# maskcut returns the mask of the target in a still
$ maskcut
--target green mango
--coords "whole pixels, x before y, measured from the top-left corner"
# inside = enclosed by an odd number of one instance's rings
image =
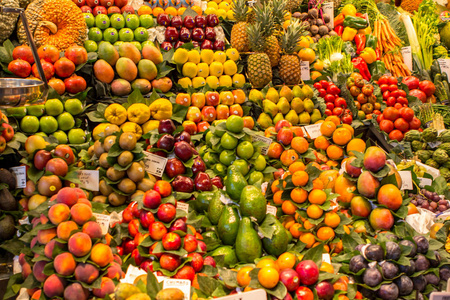
[[[261,223],[264,219],[266,215],[266,207],[267,203],[265,198],[260,189],[251,185],[247,185],[242,191],[240,198],[240,209],[242,216],[250,217],[252,216],[256,219],[258,223]]]
[[[133,285],[128,283],[119,283],[116,288],[115,291],[115,299],[120,300],[125,300],[133,295],[141,293],[140,289]]]
[[[229,167],[228,166],[227,175],[225,182],[226,191],[230,198],[236,201],[239,201],[241,193],[244,187],[247,186],[247,182],[242,173],[238,171],[237,165],[233,165]]]
[[[224,256],[224,263],[227,267],[236,265],[238,262],[235,251],[231,246],[221,246],[213,251],[210,255],[213,257],[218,256]]]
[[[197,212],[202,213],[208,210],[209,205],[212,199],[216,197],[220,197],[220,192],[218,191],[208,192],[210,191],[206,191],[199,193],[195,200],[191,202],[193,207]]]
[[[280,222],[275,217],[267,218],[266,217],[266,221],[270,221],[270,222],[274,221],[271,226],[275,229],[271,239],[263,238],[262,242],[265,250],[268,254],[277,257],[283,253],[287,251],[289,241],[289,237],[286,230]]]
[[[226,205],[220,217],[217,227],[217,232],[224,245],[234,245],[238,231],[239,227],[240,220],[236,208],[230,205]]]
[[[223,210],[225,206],[220,199],[220,192],[218,192],[218,195],[210,200],[209,205],[207,211],[207,215],[211,223],[215,225],[218,224],[220,218]]]
[[[260,258],[262,255],[262,244],[261,240],[248,217],[243,217],[240,223],[238,233],[236,239],[236,255],[238,259],[241,263],[254,263],[255,258]]]

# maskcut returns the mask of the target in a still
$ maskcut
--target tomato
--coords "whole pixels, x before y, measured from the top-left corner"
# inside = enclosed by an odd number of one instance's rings
[[[398,103],[395,103],[394,107],[397,109],[399,109],[403,107],[403,105],[397,102]]]
[[[368,102],[368,100],[366,96],[364,94],[360,93],[357,97],[357,101],[361,104],[364,104]]]
[[[388,120],[382,120],[379,124],[381,130],[389,134],[394,128],[394,123],[392,121]]]
[[[355,79],[355,85],[360,88],[362,88],[365,84],[364,79],[362,78],[358,79]]]
[[[397,78],[396,78],[393,76],[389,76],[388,80],[388,84],[391,85],[396,85],[397,87],[398,82]]]
[[[333,110],[335,106],[334,105],[332,102],[327,102],[326,104],[326,108],[330,110]]]
[[[330,84],[327,88],[327,93],[333,94],[334,95],[338,95],[340,94],[340,90],[336,85],[332,84]]]
[[[366,86],[365,84],[363,88],[362,89],[362,93],[367,96],[369,96],[373,94],[374,88],[372,85],[368,84]]]
[[[391,92],[391,96],[396,98],[400,96],[400,90],[396,89],[398,90],[395,90]]]
[[[333,114],[331,110],[329,109],[325,109],[325,113],[327,116],[331,116]]]
[[[390,91],[387,91],[383,92],[383,99],[386,100],[390,97]]]
[[[361,105],[358,101],[354,101],[354,103],[357,109],[360,110],[361,106]]]
[[[400,141],[402,140],[404,136],[402,132],[399,130],[396,129],[394,130],[389,133],[389,137],[391,140],[395,140]]]
[[[397,98],[397,103],[399,103],[403,105],[406,104],[407,106],[408,102],[408,99],[406,97],[400,96]]]
[[[324,87],[319,83],[321,82],[316,82],[315,84],[314,82],[314,86],[313,84],[314,88],[316,88],[318,90]]]
[[[324,98],[324,99],[326,103],[330,102],[334,103],[335,99],[335,96],[331,94],[326,94]]]
[[[352,123],[353,119],[352,115],[350,114],[343,114],[345,115],[341,118],[343,123],[350,125]]]
[[[340,107],[335,107],[333,110],[333,115],[335,115],[339,116],[343,113],[343,109]]]
[[[378,121],[376,122],[380,124],[382,120],[385,120],[384,116],[382,115],[384,114],[380,114],[378,115],[376,120]]]
[[[421,124],[421,122],[418,118],[414,116],[410,122],[409,123],[410,129],[416,129],[416,130],[420,128]]]
[[[396,102],[396,98],[391,96],[392,97],[389,97],[386,101],[386,105],[389,106],[393,106],[395,105],[397,101]]]
[[[353,86],[350,88],[350,92],[353,97],[357,97],[361,92],[361,89],[355,86]]]
[[[326,89],[329,85],[330,83],[328,81],[324,80],[320,80],[319,82],[322,87],[322,88]]]
[[[413,120],[414,116],[414,110],[408,107],[405,107],[400,110],[400,114],[403,119],[408,122],[411,122]]]
[[[319,96],[323,98],[327,94],[326,90],[322,88],[323,89],[320,89],[318,90],[319,94]]]
[[[344,108],[344,113],[349,114],[351,113],[350,109],[346,108],[345,110]]]
[[[385,84],[382,84],[381,83],[380,88],[382,92],[383,94],[384,92],[389,90],[389,85]]]
[[[382,115],[381,111],[376,109],[372,112],[378,116]]]
[[[385,119],[389,120],[394,121],[399,117],[399,113],[397,109],[392,107],[387,107],[383,112],[384,119]]]
[[[398,89],[397,85],[391,84],[393,85],[389,85],[389,91],[392,91],[390,92],[397,90],[398,90]]]
[[[384,75],[380,77],[378,81],[378,83],[380,86],[381,88],[381,85],[389,83],[388,82],[388,76]]]
[[[402,90],[398,90],[399,96],[406,97],[407,93],[406,95],[406,91]]]
[[[336,98],[335,102],[335,106],[337,107],[341,107],[346,108],[347,106],[346,100],[344,98],[340,97],[339,97],[337,98]]]
[[[431,97],[435,92],[436,88],[432,81],[426,80],[424,80],[419,83],[419,89],[425,93],[427,97]]]
[[[409,130],[409,123],[407,122],[402,117],[395,120],[394,125],[395,128],[401,130],[399,131],[405,132]]]

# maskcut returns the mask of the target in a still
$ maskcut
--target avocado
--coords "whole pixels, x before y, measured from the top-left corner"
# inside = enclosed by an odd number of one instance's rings
[[[275,223],[271,226],[274,228],[274,231],[271,239],[263,238],[263,244],[265,251],[269,254],[277,257],[286,251],[288,246],[289,241],[289,237],[286,230],[283,226],[278,220],[274,218]]]
[[[4,183],[8,184],[10,190],[12,190],[16,189],[16,179],[15,175],[8,170],[3,168],[0,168],[0,183]]]
[[[218,191],[214,191],[212,192],[208,191],[204,191],[200,193],[199,193],[195,200],[193,202],[192,200],[193,207],[198,213],[202,213],[205,211],[207,211],[211,200],[215,197],[220,197],[220,192]]]
[[[254,260],[262,256],[262,244],[261,240],[248,217],[243,217],[240,223],[238,233],[236,239],[236,255],[241,263],[254,263]]]
[[[217,227],[217,231],[220,238],[225,245],[234,245],[238,231],[239,227],[240,219],[238,214],[236,208],[230,205],[226,205],[220,217]]]
[[[222,202],[220,198],[220,192],[218,192],[218,196],[213,198],[209,203],[209,204],[207,212],[207,216],[212,224],[217,225],[222,214],[222,212],[225,206]]]
[[[241,193],[244,187],[247,186],[247,182],[242,173],[240,173],[235,165],[231,165],[227,170],[227,176],[225,180],[225,185],[227,194],[231,197],[230,198],[236,201],[239,201]]]
[[[233,266],[237,264],[238,262],[235,251],[231,246],[221,246],[213,251],[211,254],[212,257],[219,256],[224,256],[224,262],[225,266]]]
[[[257,222],[260,224],[264,219],[266,215],[266,204],[267,206],[266,200],[260,189],[254,186],[248,185],[242,191],[240,197],[240,211],[243,216],[252,217],[256,218]]]
[[[9,215],[5,215],[0,221],[0,242],[11,239],[16,233],[15,223],[13,217]]]
[[[17,202],[8,189],[4,188],[0,190],[0,210],[9,211],[16,211],[18,210],[18,206]]]

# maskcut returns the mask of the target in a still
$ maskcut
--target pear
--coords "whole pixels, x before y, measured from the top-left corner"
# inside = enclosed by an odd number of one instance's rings
[[[262,127],[260,128],[265,129],[271,126],[275,126],[274,125],[271,118],[268,114],[264,113],[261,113],[258,118],[257,123]]]
[[[279,110],[283,115],[289,112],[290,108],[291,108],[289,103],[287,99],[285,97],[281,97],[276,105],[279,109]]]
[[[258,90],[254,89],[252,89],[249,94],[248,99],[251,101],[255,102],[262,101],[264,98],[263,94]]]
[[[273,123],[275,124],[279,123],[277,122],[284,119],[284,117],[282,113],[278,113],[273,119]]]
[[[267,92],[265,98],[273,102],[274,103],[278,103],[279,99],[279,95],[277,90],[275,88],[271,87]]]
[[[304,108],[306,112],[311,113],[313,112],[314,108],[314,104],[312,100],[310,99],[305,99],[303,103],[304,103]]]
[[[287,86],[285,85],[284,84],[279,93],[280,97],[285,97],[290,103],[294,97],[292,90]]]
[[[312,114],[311,115],[311,123],[315,123],[322,118],[321,114],[319,110],[320,109],[314,109]]]
[[[310,99],[313,98],[314,94],[314,93],[310,86],[306,85],[305,84],[302,88],[302,90],[305,95],[305,97]]]
[[[299,123],[303,125],[307,125],[310,124],[311,120],[311,118],[308,112],[305,111],[299,115]]]
[[[295,111],[294,110],[290,110],[286,116],[285,115],[285,119],[291,123],[293,125],[297,125],[299,121],[299,117]]]
[[[297,97],[301,99],[302,100],[304,100],[306,97],[301,87],[297,85],[293,87],[292,92],[294,97]]]
[[[304,110],[304,102],[299,97],[295,97],[291,102],[291,108],[298,114],[303,112]]]
[[[279,109],[276,104],[269,100],[263,100],[263,108],[264,112],[272,116],[275,116],[279,111]]]

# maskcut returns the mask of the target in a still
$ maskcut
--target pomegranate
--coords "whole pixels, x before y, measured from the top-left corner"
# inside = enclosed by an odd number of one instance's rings
[[[74,63],[70,60],[65,57],[60,58],[54,65],[55,69],[55,72],[57,76],[64,78],[68,77],[74,73],[76,67]]]
[[[65,79],[64,82],[67,93],[68,92],[72,94],[76,94],[85,90],[87,85],[85,79],[82,77],[74,74],[70,77]]]
[[[65,86],[63,81],[60,79],[55,78],[51,78],[48,83],[49,87],[50,86],[60,95],[64,94],[65,90]]]
[[[75,65],[79,65],[87,62],[87,52],[85,48],[77,45],[69,47],[65,51],[65,57],[72,61]]]
[[[12,54],[14,60],[19,59],[19,58],[28,62],[30,65],[34,63],[34,58],[30,47],[26,45],[22,45],[22,46],[15,47]]]
[[[15,59],[8,64],[8,70],[14,74],[15,75],[19,77],[25,78],[29,76],[31,72],[31,67],[30,63],[25,60],[19,59]]]
[[[45,59],[41,59],[41,62],[44,73],[47,80],[48,80],[53,77],[55,73],[55,69],[53,64],[44,60]],[[32,67],[32,72],[34,77],[41,79],[41,78],[38,71],[37,66],[35,63]]]
[[[44,45],[38,48],[38,55],[41,60],[44,60],[51,63],[54,63],[59,59],[60,55],[59,51],[55,46],[51,45]]]

